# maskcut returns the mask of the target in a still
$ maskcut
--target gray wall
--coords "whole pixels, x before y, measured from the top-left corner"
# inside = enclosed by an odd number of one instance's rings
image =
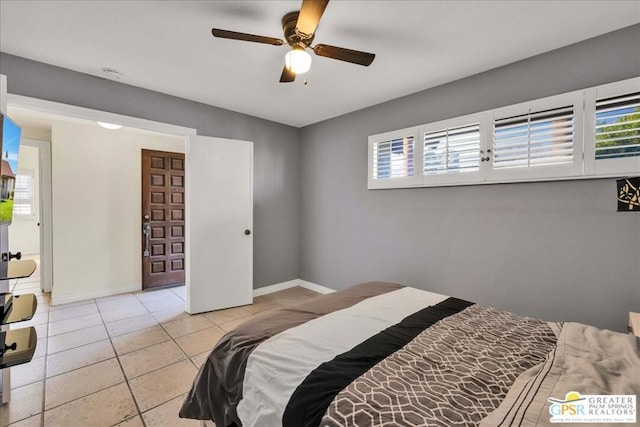
[[[340,117],[299,130],[241,114],[7,55],[0,54],[0,73],[8,75],[8,91],[13,93],[195,128],[202,134],[255,141],[255,180],[254,287],[300,278],[337,289],[365,280],[395,281],[550,320],[574,320],[623,331],[628,310],[640,308],[640,215],[615,213],[615,180],[603,180],[368,191],[366,185],[368,135],[457,116],[640,75],[640,58],[636,47],[640,42],[640,26],[635,26],[475,76]]]
[[[640,309],[640,213],[616,213],[615,179],[367,191],[367,139],[368,135],[468,114],[640,75],[640,24],[628,28],[451,83],[310,126],[302,129],[301,168],[301,278],[336,289],[367,280],[394,281],[549,320],[578,321],[621,331],[625,329],[628,311]]]
[[[16,94],[157,121],[194,128],[202,135],[254,141],[254,288],[299,278],[299,256],[299,166],[300,130],[295,128],[246,115],[87,75],[2,53],[0,57],[0,74],[6,74],[8,93]]]

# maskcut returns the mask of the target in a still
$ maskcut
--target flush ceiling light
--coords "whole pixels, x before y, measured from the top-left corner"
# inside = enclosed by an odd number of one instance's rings
[[[285,64],[287,68],[296,74],[300,74],[305,73],[310,69],[312,59],[310,54],[305,51],[303,47],[299,46],[294,46],[291,51],[288,52],[285,57]]]
[[[105,122],[97,121],[97,124],[104,128],[112,130],[116,130],[121,128],[123,127],[122,125]]]

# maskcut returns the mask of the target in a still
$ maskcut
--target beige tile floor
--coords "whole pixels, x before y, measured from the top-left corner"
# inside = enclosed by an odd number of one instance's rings
[[[41,292],[37,273],[34,278],[23,279],[11,284],[15,293],[36,293],[39,304],[37,313],[31,321],[19,326],[35,326],[39,337],[36,354],[30,363],[12,368],[12,400],[1,407],[0,425],[15,427],[48,426],[81,427],[106,426],[148,427],[165,426],[200,426],[199,421],[179,419],[177,412],[200,366],[213,346],[225,332],[245,321],[265,312],[305,300],[318,294],[303,288],[293,288],[255,298],[252,305],[196,315],[184,313],[185,290],[184,286],[160,290],[119,295],[58,306],[49,306],[50,296]]]

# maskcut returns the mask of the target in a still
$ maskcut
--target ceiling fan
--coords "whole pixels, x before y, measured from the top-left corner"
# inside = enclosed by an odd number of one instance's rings
[[[300,11],[287,13],[282,19],[282,25],[286,42],[291,48],[285,57],[285,65],[279,82],[293,82],[297,74],[303,74],[310,69],[311,57],[305,49],[310,48],[316,55],[361,65],[368,66],[374,61],[375,54],[328,45],[318,44],[312,47],[311,44],[314,38],[316,29],[329,0],[303,0]],[[211,33],[216,37],[268,44],[282,46],[285,42],[281,39],[213,28]]]

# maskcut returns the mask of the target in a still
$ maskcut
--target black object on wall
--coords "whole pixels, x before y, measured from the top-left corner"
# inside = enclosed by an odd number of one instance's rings
[[[618,204],[617,211],[620,212],[640,211],[640,177],[636,177],[617,180],[617,196]]]

